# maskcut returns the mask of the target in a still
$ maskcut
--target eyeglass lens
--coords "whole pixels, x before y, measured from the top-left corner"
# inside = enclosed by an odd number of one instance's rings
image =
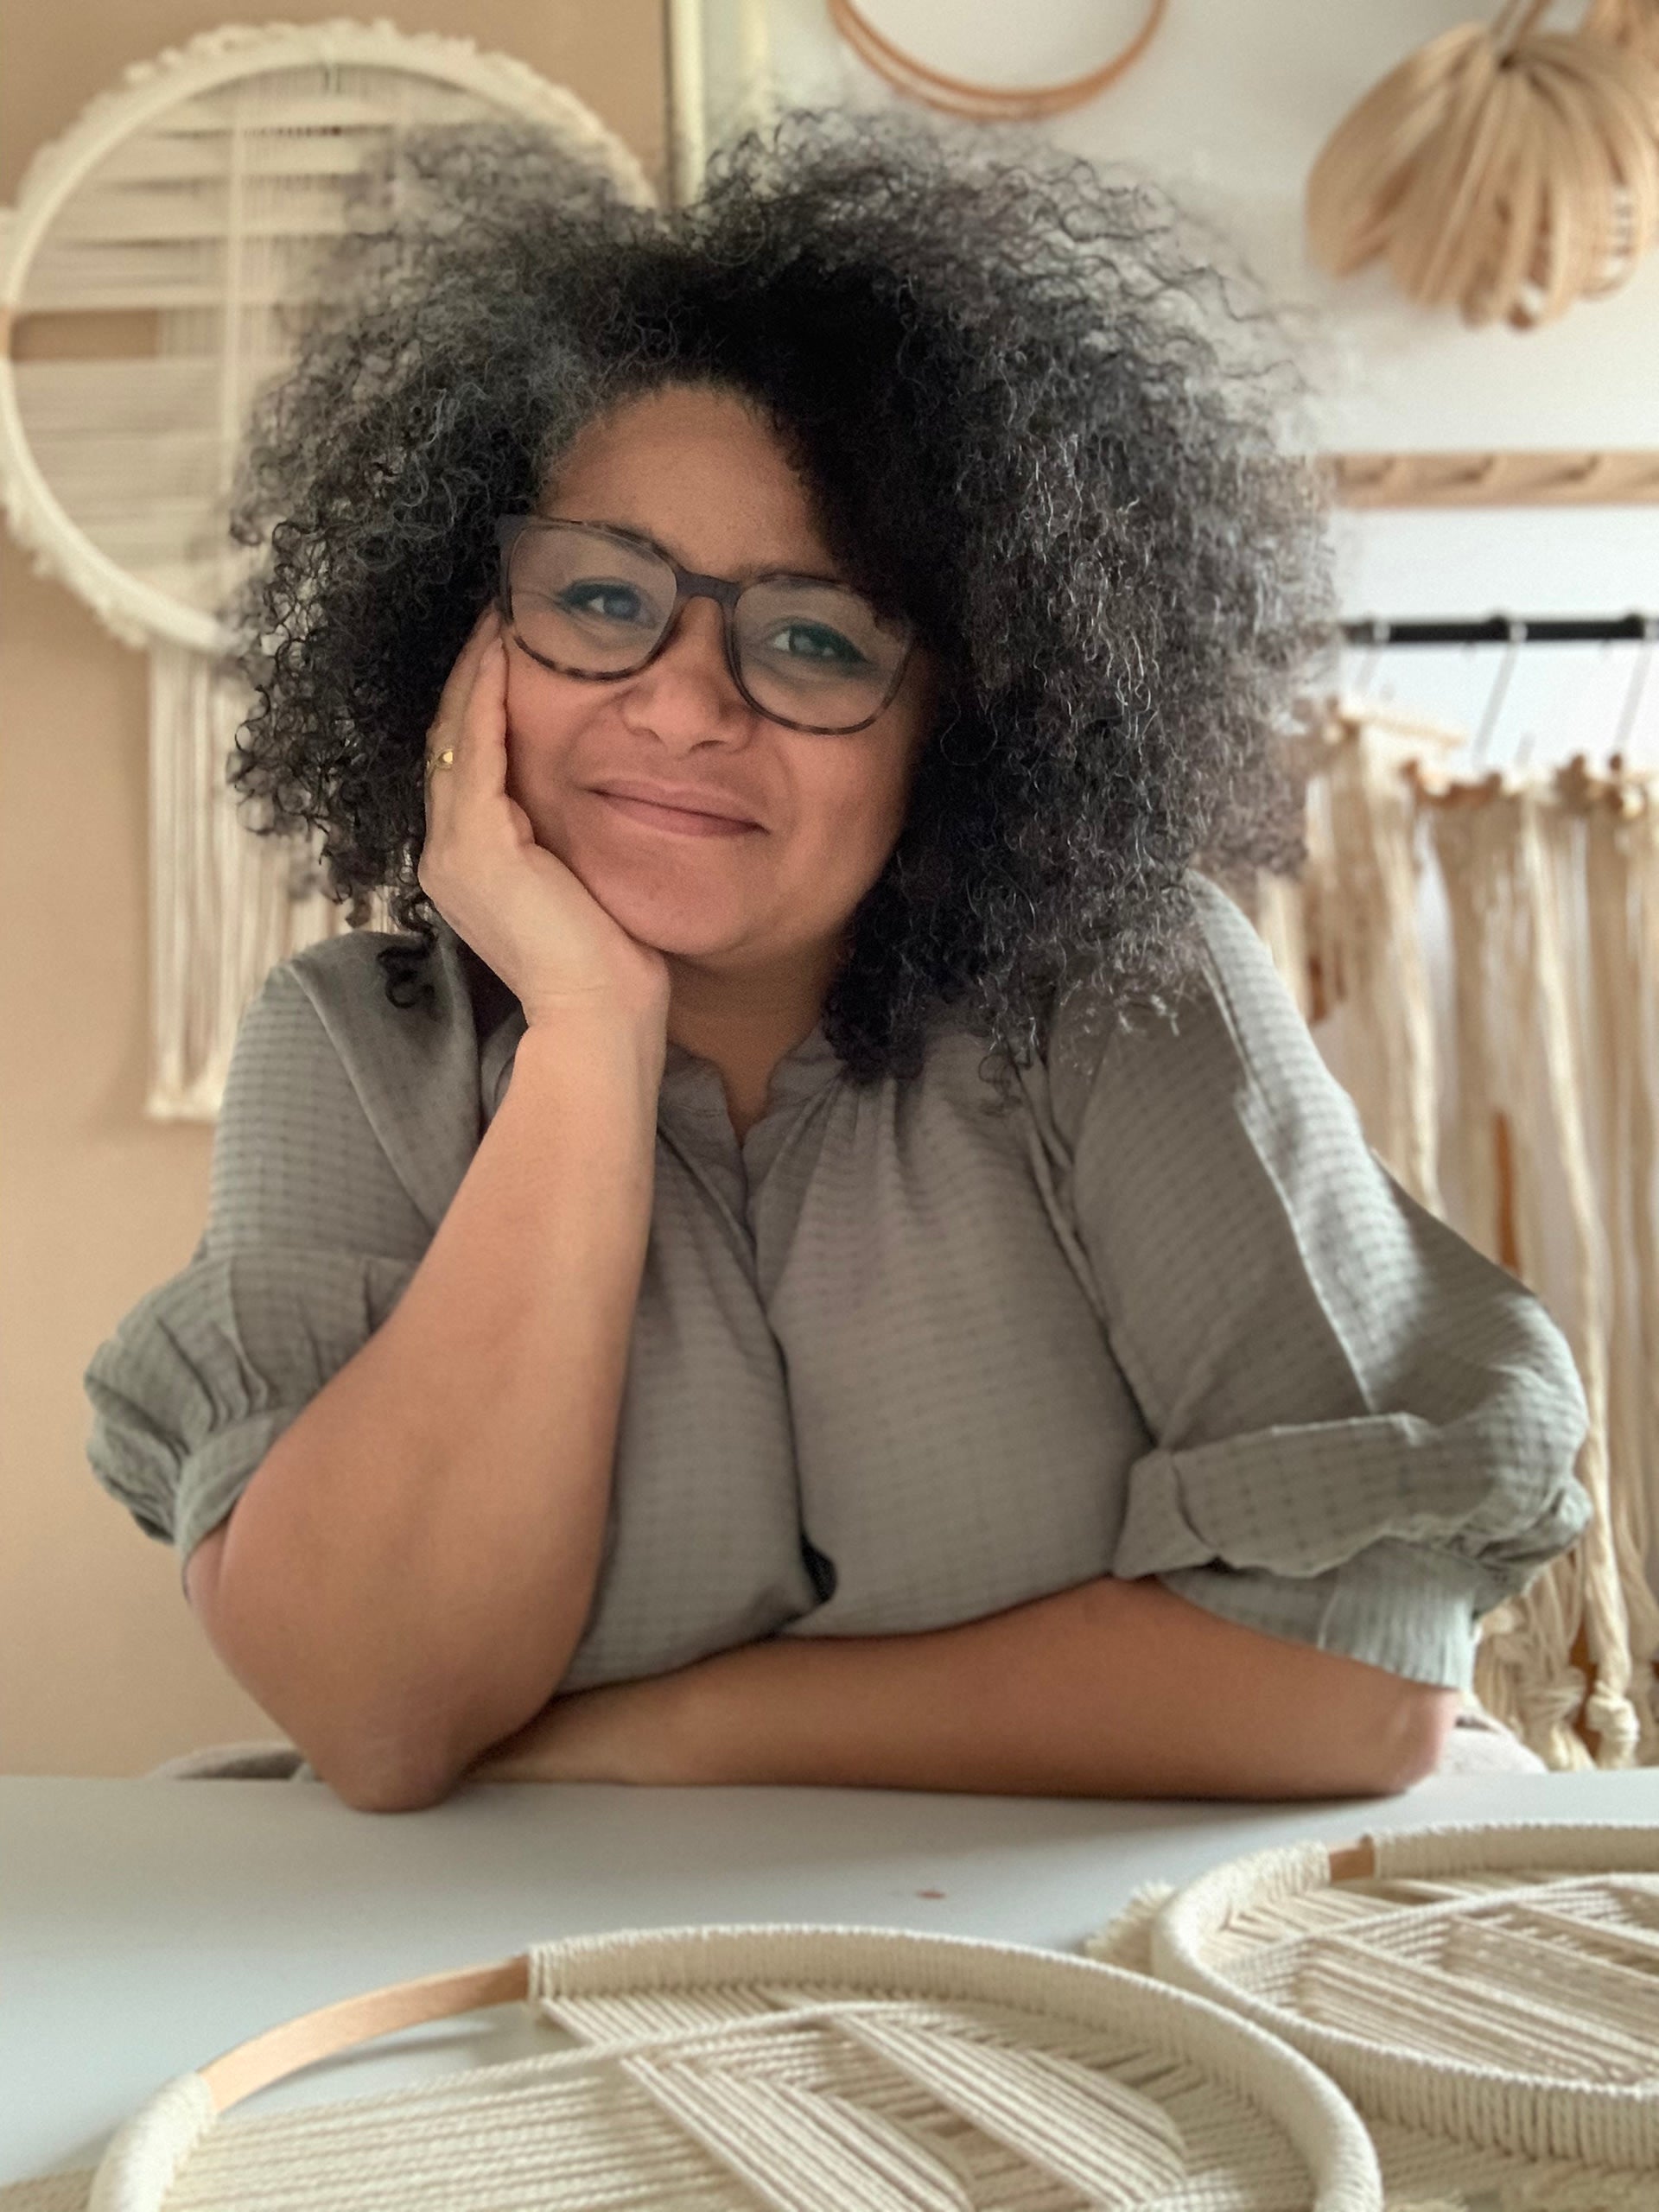
[[[747,586],[734,609],[733,632],[741,680],[757,706],[788,722],[827,732],[868,722],[886,705],[906,655],[906,635],[881,620],[864,596],[845,586],[807,580],[771,579]],[[651,551],[601,531],[574,524],[525,528],[512,543],[508,583],[512,622],[525,647],[569,674],[618,677],[635,671],[651,657],[672,618],[677,595],[674,570]]]

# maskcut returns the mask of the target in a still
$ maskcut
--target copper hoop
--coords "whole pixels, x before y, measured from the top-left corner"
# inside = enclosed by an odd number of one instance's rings
[[[976,120],[1037,120],[1084,105],[1129,70],[1150,42],[1166,12],[1167,0],[1152,0],[1146,17],[1135,37],[1106,64],[1084,76],[1053,86],[1004,89],[952,77],[933,69],[900,48],[869,23],[854,0],[828,0],[830,16],[836,29],[867,65],[896,89],[938,110]]]

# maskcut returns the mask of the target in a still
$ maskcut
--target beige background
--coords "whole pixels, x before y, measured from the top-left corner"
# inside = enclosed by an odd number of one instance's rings
[[[90,1353],[131,1304],[186,1262],[205,1222],[212,1129],[143,1118],[148,965],[145,658],[115,641],[66,588],[35,575],[8,532],[0,542],[0,934],[11,950],[0,971],[0,1771],[68,1774],[130,1774],[201,1742],[278,1733],[220,1668],[187,1610],[172,1550],[146,1538],[97,1484],[83,1458],[90,1412],[79,1381]],[[313,22],[351,12],[336,0],[294,0],[238,16],[188,0],[5,0],[0,10],[0,204],[11,205],[27,162],[129,64],[226,21]],[[514,55],[574,91],[629,143],[662,189],[666,111],[662,0],[379,0],[372,10],[408,31],[443,31]]]

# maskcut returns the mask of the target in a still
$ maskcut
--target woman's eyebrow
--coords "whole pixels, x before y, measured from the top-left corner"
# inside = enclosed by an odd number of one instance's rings
[[[793,559],[775,559],[743,564],[734,571],[731,580],[741,582],[779,572],[833,582],[852,589],[836,563],[827,556],[815,557],[804,555]],[[645,539],[662,549],[688,571],[696,574],[709,574],[661,537],[636,521],[630,521],[619,517],[581,517],[550,514],[544,518],[578,522],[588,527],[613,531],[625,536]]]

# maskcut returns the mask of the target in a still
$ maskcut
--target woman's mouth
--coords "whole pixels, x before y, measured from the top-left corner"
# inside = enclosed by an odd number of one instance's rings
[[[692,812],[602,791],[596,794],[607,804],[627,817],[650,827],[670,833],[698,836],[731,836],[745,835],[757,829],[759,824]]]

